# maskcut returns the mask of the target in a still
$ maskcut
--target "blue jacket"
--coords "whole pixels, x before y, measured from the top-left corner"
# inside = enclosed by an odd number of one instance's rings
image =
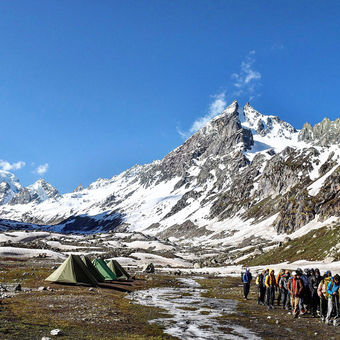
[[[339,290],[339,285],[337,285],[333,282],[335,281],[330,281],[327,287],[327,292],[329,295],[329,296],[333,295],[334,291],[337,295]]]
[[[248,283],[252,280],[252,276],[250,272],[246,269],[246,270],[243,275],[242,278],[242,282],[244,283]]]
[[[302,276],[301,274],[301,279],[303,283],[304,288],[308,288],[309,290],[309,279],[307,275],[303,274]]]

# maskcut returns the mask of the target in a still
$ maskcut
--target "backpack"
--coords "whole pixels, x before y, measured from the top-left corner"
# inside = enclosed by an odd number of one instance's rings
[[[243,273],[242,281],[245,282],[249,282],[249,274],[247,271]]]
[[[265,286],[265,284],[266,276],[270,274],[266,273],[263,277],[263,286]]]

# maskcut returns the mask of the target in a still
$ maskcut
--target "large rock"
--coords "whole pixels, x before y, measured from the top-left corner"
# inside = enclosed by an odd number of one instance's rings
[[[143,272],[148,273],[153,273],[155,272],[155,268],[153,263],[148,263],[150,264],[145,264],[142,270]]]

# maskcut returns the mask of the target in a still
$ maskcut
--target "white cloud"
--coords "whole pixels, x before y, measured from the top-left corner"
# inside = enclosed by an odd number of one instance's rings
[[[281,43],[274,43],[271,48],[273,49],[271,50],[282,50],[284,49],[284,45]]]
[[[0,168],[3,170],[9,171],[18,170],[25,166],[27,164],[23,161],[19,161],[15,163],[12,163],[12,164],[7,161],[3,160],[0,160]]]
[[[39,165],[35,170],[35,173],[41,175],[46,173],[48,169],[49,166],[48,163],[44,163],[46,164]]]
[[[253,98],[256,96],[254,94],[259,84],[258,82],[262,77],[261,73],[255,70],[253,66],[255,62],[255,50],[251,50],[246,57],[245,60],[241,62],[241,68],[239,73],[233,73],[231,77],[234,81],[233,85],[236,89],[233,94],[234,96],[238,97],[242,96],[247,95],[251,98]]]
[[[195,120],[190,128],[187,132],[181,131],[178,127],[177,130],[179,134],[180,134],[182,138],[187,138],[196,132],[201,128],[209,121],[214,117],[222,112],[226,106],[226,98],[225,100],[226,95],[224,91],[220,93],[212,96],[213,100],[210,104],[209,107],[208,112],[203,116]]]
[[[247,101],[250,101],[256,97],[260,96],[258,89],[260,85],[260,81],[262,77],[261,73],[254,68],[256,50],[250,50],[240,65],[240,69],[238,73],[232,73],[231,78],[233,82],[230,86],[230,91],[228,91],[228,101],[236,99]],[[214,117],[222,112],[227,105],[226,93],[225,91],[212,96],[213,99],[206,114],[195,120],[188,131],[183,131],[177,127],[177,131],[183,139],[188,138],[202,127]]]

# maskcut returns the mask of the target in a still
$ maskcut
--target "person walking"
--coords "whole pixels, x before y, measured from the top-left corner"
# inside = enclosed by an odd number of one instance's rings
[[[328,307],[326,319],[325,323],[330,325],[330,321],[332,314],[333,310],[334,312],[334,320],[333,322],[336,327],[337,323],[337,320],[339,316],[339,282],[340,278],[338,274],[336,274],[333,279],[329,283],[327,288],[328,300]]]
[[[316,270],[311,269],[310,273],[309,282],[309,287],[311,294],[311,299],[310,303],[311,307],[311,313],[313,317],[317,317],[317,313],[319,302],[318,289],[321,279],[321,277],[319,269],[314,269]]]
[[[242,273],[242,277],[243,289],[244,298],[247,300],[248,299],[248,295],[250,290],[250,286],[252,278],[252,275],[248,269],[249,268],[246,268],[244,273]]]
[[[327,314],[327,300],[328,298],[327,293],[327,289],[328,285],[332,278],[331,277],[331,273],[330,271],[326,271],[323,278],[321,280],[318,287],[318,291],[317,291],[320,301],[320,317],[322,322],[324,322],[326,318]]]
[[[267,299],[267,308],[270,309],[274,309],[274,305],[275,293],[277,287],[276,285],[276,281],[275,274],[273,269],[272,268],[269,272],[269,275],[266,276],[265,282]]]
[[[309,269],[304,269],[304,271],[300,276],[301,279],[303,284],[303,289],[300,300],[300,311],[302,315],[310,311],[310,306],[311,294],[309,286]]]
[[[264,279],[265,271],[263,271],[257,276],[256,280],[256,284],[258,287],[258,302],[256,302],[260,305],[264,305],[265,299],[265,294],[266,288],[264,283]]]
[[[281,292],[282,302],[282,308],[288,310],[290,305],[289,293],[288,286],[289,280],[290,278],[290,274],[289,270],[286,270],[284,274],[284,275],[281,276],[279,283],[279,288]]]
[[[289,279],[288,288],[290,294],[291,300],[291,305],[293,310],[294,318],[297,318],[300,310],[299,309],[299,303],[300,299],[303,289],[303,285],[302,281],[297,272],[294,271],[292,274],[292,278]]]
[[[281,289],[279,285],[280,280],[284,274],[285,272],[285,270],[284,269],[280,269],[280,270],[276,277],[276,286],[280,288],[278,290],[277,305],[280,306],[282,295]]]

